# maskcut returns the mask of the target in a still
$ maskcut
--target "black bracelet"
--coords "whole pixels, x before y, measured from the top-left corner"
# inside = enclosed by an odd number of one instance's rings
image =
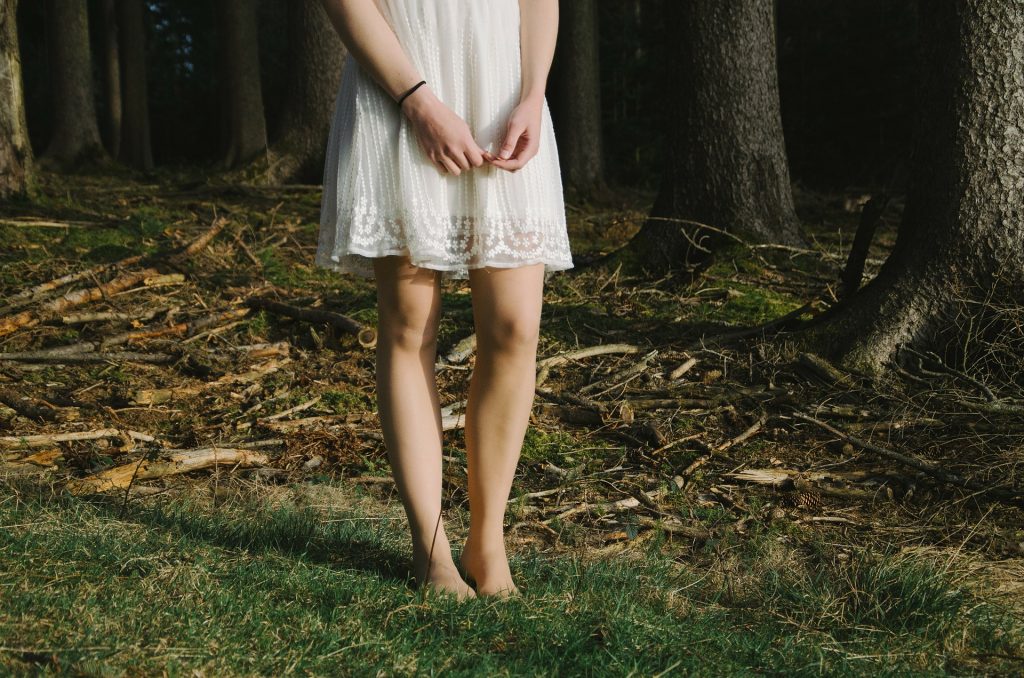
[[[405,99],[418,89],[422,85],[427,84],[425,80],[418,83],[404,93],[398,101],[398,105],[400,108]]]

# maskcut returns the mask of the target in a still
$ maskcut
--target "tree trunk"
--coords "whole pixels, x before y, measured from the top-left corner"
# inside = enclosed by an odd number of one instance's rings
[[[83,160],[94,159],[102,154],[95,104],[89,36],[87,4],[78,0],[46,0],[45,11],[47,45],[49,54],[50,87],[54,120],[53,134],[43,157],[61,166],[72,166]]]
[[[752,240],[796,244],[801,241],[794,209],[782,129],[776,63],[776,36],[773,0],[692,0],[666,3],[666,38],[675,52],[663,89],[669,110],[666,155],[659,194],[650,217],[629,247],[652,273],[689,265],[707,259],[719,238],[712,229],[701,229],[693,221]]]
[[[153,166],[148,101],[147,72],[146,67],[144,5],[142,0],[117,0],[117,12],[123,99],[123,115],[121,133],[121,145],[119,157],[123,162],[145,171],[151,170]]]
[[[270,165],[266,173],[266,181],[273,184],[291,182],[321,182],[326,147],[345,54],[345,48],[318,0],[295,0],[288,5],[289,65],[289,86],[277,138],[270,151]]]
[[[119,44],[117,21],[114,0],[102,0],[100,7],[102,24],[103,48],[101,59],[101,69],[103,73],[105,110],[104,111],[104,129],[107,150],[111,157],[119,157],[122,120]]]
[[[968,329],[957,317],[968,307],[972,314],[1007,303],[1019,307],[1024,296],[1024,212],[1021,199],[1024,186],[1024,18],[1017,0],[930,0],[920,8],[925,44],[923,89],[918,98],[921,105],[911,180],[904,217],[894,250],[877,277],[855,295],[821,318],[821,322],[809,331],[808,342],[823,346],[832,357],[876,375],[901,357],[900,346],[929,348],[956,360],[942,345],[962,345]]]
[[[220,67],[223,114],[225,127],[224,136],[228,141],[223,163],[228,169],[249,161],[267,150],[267,137],[260,74],[256,11],[256,0],[220,0],[217,6],[220,36]]]
[[[27,193],[30,187],[32,164],[32,152],[27,133],[16,17],[18,0],[0,0],[0,198]]]
[[[598,45],[598,27],[597,0],[561,0],[560,11],[558,47],[552,68],[553,84],[553,114],[563,179],[568,194],[585,197],[604,189],[604,173]]]

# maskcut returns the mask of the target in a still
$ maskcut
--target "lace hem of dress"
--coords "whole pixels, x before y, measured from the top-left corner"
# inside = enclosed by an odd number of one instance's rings
[[[543,263],[546,273],[574,268],[564,220],[547,218],[454,216],[448,215],[417,215],[415,227],[407,229],[403,226],[408,220],[401,217],[387,217],[371,213],[361,213],[349,219],[349,237],[347,242],[336,242],[336,236],[340,231],[336,227],[322,228],[315,261],[318,266],[371,279],[375,277],[372,258],[394,255],[408,255],[412,265],[442,271],[442,280],[469,278],[469,270],[486,267],[507,268]],[[340,215],[334,224],[343,222]]]

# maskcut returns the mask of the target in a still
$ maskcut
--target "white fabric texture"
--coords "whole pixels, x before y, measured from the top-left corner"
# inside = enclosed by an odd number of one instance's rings
[[[392,99],[351,55],[346,60],[327,147],[316,265],[373,279],[372,257],[406,253],[414,265],[442,271],[442,279],[468,278],[468,269],[488,266],[508,268],[544,262],[546,272],[572,268],[557,148],[548,103],[544,99],[539,153],[516,173],[485,164],[462,172],[458,177],[439,170],[420,148],[411,124]],[[382,13],[392,27],[402,47],[439,99],[466,121],[480,147],[497,154],[504,139],[509,116],[518,103],[521,90],[520,19],[519,0],[377,0]]]

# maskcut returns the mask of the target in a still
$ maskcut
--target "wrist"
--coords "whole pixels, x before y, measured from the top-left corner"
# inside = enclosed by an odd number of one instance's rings
[[[411,93],[400,105],[400,111],[409,117],[421,116],[437,98],[429,88],[429,84],[424,84]]]
[[[545,89],[542,87],[533,87],[522,91],[520,98],[520,104],[533,104],[538,105],[543,102],[545,95]]]

